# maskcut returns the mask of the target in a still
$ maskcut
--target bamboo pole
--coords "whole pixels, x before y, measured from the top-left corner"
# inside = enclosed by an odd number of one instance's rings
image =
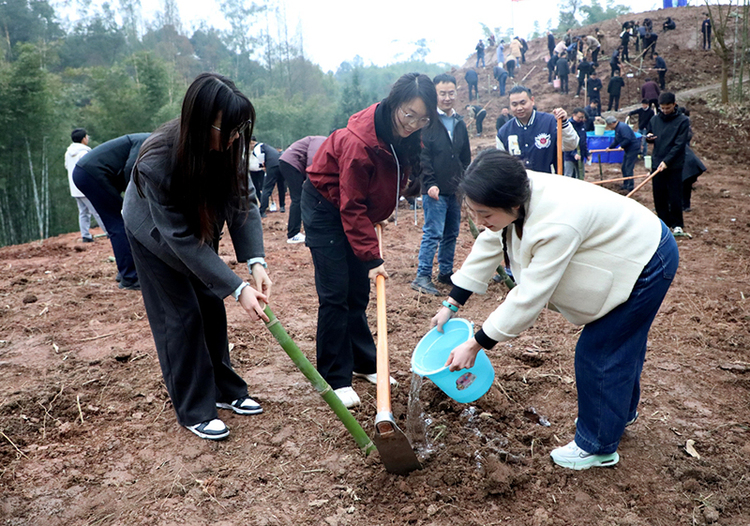
[[[645,175],[641,175],[625,177],[611,179],[591,182],[591,184],[600,185],[605,183],[618,182],[632,179],[636,179],[646,177],[647,177],[651,174],[643,174]]]
[[[630,192],[626,195],[626,197],[630,197],[641,188],[647,184],[650,180],[660,172],[662,171],[661,164],[659,168],[658,168],[653,172],[643,181],[638,185]]]
[[[267,304],[264,311],[269,320],[265,325],[294,363],[311,383],[341,421],[363,451],[367,456],[376,449],[370,438],[354,417],[344,405],[326,381],[322,377],[290,337]]]

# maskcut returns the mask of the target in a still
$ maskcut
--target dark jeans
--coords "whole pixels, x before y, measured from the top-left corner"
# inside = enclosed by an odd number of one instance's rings
[[[615,76],[616,72],[618,75],[620,72],[620,68],[619,64],[617,64],[610,62],[611,69],[611,73],[610,76]]]
[[[592,62],[594,66],[598,66],[598,57],[600,50],[601,52],[601,47],[598,47],[592,51]]]
[[[634,148],[633,150],[624,152],[623,161],[621,167],[621,172],[623,177],[630,177],[634,175],[634,168],[639,152],[639,148]],[[630,179],[623,182],[623,188],[627,190],[634,190],[634,179]]]
[[[665,77],[666,71],[658,71],[658,75],[660,88],[661,90],[665,90]]]
[[[472,99],[472,91],[473,89],[475,99],[476,98],[478,98],[478,87],[477,83],[468,83],[469,95],[469,101],[473,100]]]
[[[131,284],[138,281],[138,276],[128,240],[122,215],[123,198],[107,177],[89,173],[76,165],[73,172],[73,179],[76,186],[80,189],[93,205],[103,222],[110,239],[118,270],[126,284]]]
[[[144,303],[165,383],[180,425],[189,426],[217,418],[216,402],[231,402],[248,394],[247,385],[232,367],[229,356],[226,313],[223,299],[218,297],[194,275],[186,275],[173,269],[128,233],[138,271]]]
[[[515,61],[511,61],[513,62],[508,62],[506,65],[506,69],[510,78],[514,78],[514,74],[515,66],[516,65]]]
[[[661,240],[655,253],[638,278],[628,300],[601,318],[585,326],[577,343],[575,354],[575,369],[578,397],[578,418],[575,442],[581,449],[594,454],[610,454],[617,450],[626,422],[634,418],[640,398],[640,378],[646,354],[648,332],[675,275],[678,266],[679,256],[676,242],[670,231],[662,224]]]
[[[273,191],[274,186],[278,186],[279,202],[278,207],[282,209],[285,205],[286,186],[278,166],[274,166],[272,167],[267,167],[265,176],[260,204],[260,212],[264,213],[268,207],[268,203]]]
[[[301,204],[302,208],[302,219],[306,234],[306,244],[311,252],[315,273],[315,284],[319,302],[316,338],[317,370],[333,389],[352,385],[352,375],[354,371],[368,374],[376,372],[376,347],[367,321],[366,312],[370,294],[370,282],[366,265],[355,256],[344,231],[338,209],[319,194],[308,180],[303,185]]]
[[[289,191],[291,203],[289,211],[287,231],[287,239],[291,238],[300,232],[301,222],[301,199],[302,185],[305,179],[305,175],[301,173],[294,167],[281,159],[279,166],[280,171]]]
[[[678,226],[684,228],[682,208],[682,176],[683,166],[681,166],[666,169],[653,177],[652,184],[654,206],[658,217],[671,229]],[[653,170],[659,165],[654,160]]]

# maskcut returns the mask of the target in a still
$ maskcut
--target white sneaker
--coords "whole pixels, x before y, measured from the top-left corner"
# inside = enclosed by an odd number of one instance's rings
[[[277,208],[276,204],[275,202],[271,202],[269,207],[269,211],[272,212],[276,212]]]
[[[354,372],[353,375],[355,377],[362,378],[369,382],[373,384],[377,384],[377,373],[373,373],[369,374]],[[391,376],[389,377],[390,385],[395,386],[399,385],[397,380],[396,380]]]
[[[229,435],[229,430],[225,424],[219,419],[214,419],[209,421],[204,422],[190,426],[186,426],[186,428],[201,438],[211,440],[221,440],[225,438]]]
[[[292,237],[287,239],[287,243],[289,244],[293,244],[304,243],[306,238],[304,233],[298,233]]]
[[[683,230],[681,227],[677,226],[676,225],[673,229],[673,234],[683,234]]]
[[[342,402],[346,408],[351,408],[357,406],[361,404],[360,398],[350,385],[349,387],[344,387],[334,390],[334,392],[339,398]]]
[[[577,446],[574,440],[565,446],[554,449],[550,454],[553,461],[557,464],[568,469],[579,470],[588,469],[592,467],[608,467],[613,466],[619,462],[619,454],[615,452],[611,454],[601,455],[597,455],[589,453]]]

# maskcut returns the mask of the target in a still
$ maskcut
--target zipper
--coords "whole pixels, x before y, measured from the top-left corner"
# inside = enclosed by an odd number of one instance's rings
[[[392,153],[397,165],[396,203],[395,210],[394,222],[397,227],[398,215],[398,209],[400,198],[400,184],[401,172],[399,160],[392,144],[389,144]]]

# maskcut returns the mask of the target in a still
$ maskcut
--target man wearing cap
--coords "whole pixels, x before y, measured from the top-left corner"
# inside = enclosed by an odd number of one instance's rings
[[[634,165],[640,150],[640,145],[632,129],[626,124],[617,120],[615,116],[609,116],[605,119],[607,130],[615,130],[615,136],[613,141],[607,148],[607,150],[616,149],[619,145],[624,151],[624,155],[621,168],[623,178],[633,176]],[[634,186],[634,179],[626,179],[620,189],[628,191],[633,190]]]

